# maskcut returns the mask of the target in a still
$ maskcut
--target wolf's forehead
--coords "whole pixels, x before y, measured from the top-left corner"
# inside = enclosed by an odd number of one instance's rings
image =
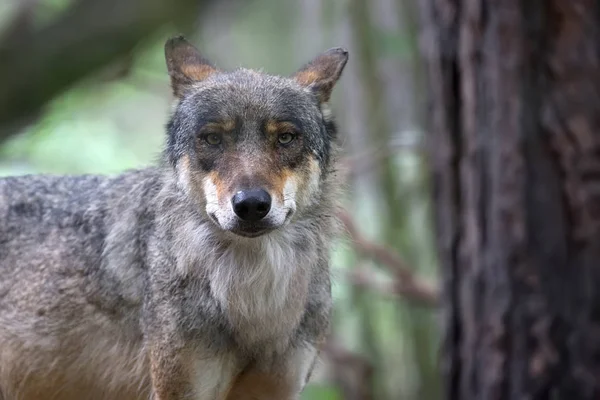
[[[215,77],[198,88],[195,98],[199,111],[216,117],[227,118],[237,117],[248,118],[254,117],[259,118],[287,117],[302,118],[317,110],[315,101],[311,94],[290,79],[268,75],[253,71],[245,70],[240,70],[231,73],[221,74]]]

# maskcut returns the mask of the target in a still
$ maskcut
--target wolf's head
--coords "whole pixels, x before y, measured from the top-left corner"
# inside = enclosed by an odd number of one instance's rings
[[[322,183],[331,169],[333,144],[335,129],[327,104],[332,90],[348,59],[347,51],[339,48],[329,50],[315,58],[290,77],[279,77],[244,69],[228,72],[220,70],[203,58],[197,50],[181,36],[168,41],[165,47],[165,54],[173,92],[177,100],[168,127],[167,157],[176,171],[178,182],[197,203],[201,209],[220,229],[247,237],[255,237],[276,229],[305,214],[320,201],[322,194]]]

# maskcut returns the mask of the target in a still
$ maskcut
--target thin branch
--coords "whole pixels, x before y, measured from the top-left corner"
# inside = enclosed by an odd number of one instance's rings
[[[414,141],[394,142],[390,141],[385,147],[377,148],[370,148],[355,154],[346,156],[340,160],[339,170],[343,173],[342,178],[347,179],[351,176],[359,176],[381,166],[381,164],[389,158],[396,156],[399,152],[404,151],[419,153],[424,151],[424,146],[420,141]]]
[[[341,211],[338,215],[356,250],[364,256],[370,258],[380,264],[387,267],[396,279],[396,284],[393,292],[399,294],[408,299],[417,301],[428,306],[437,306],[439,299],[439,294],[437,289],[432,285],[417,278],[403,259],[394,251],[382,245],[370,241],[361,235],[347,212]]]
[[[382,281],[375,276],[374,271],[364,267],[350,268],[345,275],[345,279],[350,283],[362,289],[366,289],[388,297],[396,298],[404,294],[398,291],[398,286],[395,281],[389,282]]]

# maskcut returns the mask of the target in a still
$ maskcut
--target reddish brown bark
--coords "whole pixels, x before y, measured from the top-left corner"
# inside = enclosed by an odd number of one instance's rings
[[[600,399],[600,3],[589,0],[422,0],[421,4],[423,52],[427,66],[429,98],[429,136],[439,254],[444,278],[443,299],[445,336],[442,354],[446,398],[455,400],[518,399]]]

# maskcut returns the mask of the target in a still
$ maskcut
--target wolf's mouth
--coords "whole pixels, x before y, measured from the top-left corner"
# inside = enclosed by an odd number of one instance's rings
[[[208,213],[209,219],[221,230],[230,232],[243,237],[249,238],[253,238],[258,237],[274,230],[278,228],[278,226],[274,226],[270,224],[266,223],[246,223],[242,221],[237,221],[234,226],[230,227],[223,227],[220,223],[215,215],[211,213]]]
[[[285,220],[280,223],[275,223],[268,218],[258,221],[245,221],[238,218],[233,221],[229,221],[225,226],[220,222],[216,215],[212,213],[207,213],[209,219],[216,227],[225,232],[230,232],[238,236],[249,238],[255,238],[267,234],[287,225],[291,222],[291,218],[295,213],[293,209],[291,209],[286,212]]]
[[[229,230],[236,235],[245,237],[252,238],[260,236],[272,231],[278,228],[278,226],[274,226],[270,224],[261,223],[259,224],[250,224],[239,222],[236,226]]]
[[[269,232],[274,229],[265,229],[253,231],[249,230],[234,229],[230,231],[239,236],[245,237],[248,238],[255,238],[263,235]]]

